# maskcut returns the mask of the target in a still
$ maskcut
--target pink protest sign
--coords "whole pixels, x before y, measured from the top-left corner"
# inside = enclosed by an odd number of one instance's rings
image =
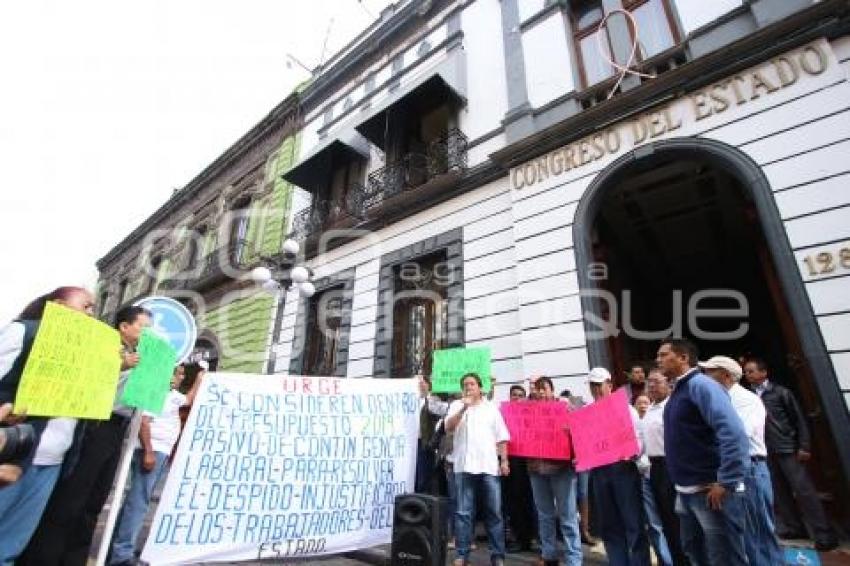
[[[570,412],[567,417],[573,442],[573,447],[576,453],[576,471],[584,471],[630,458],[638,453],[639,449],[633,423],[624,389],[620,389],[610,395],[583,408]]]
[[[508,455],[561,460],[570,460],[571,454],[568,434],[563,430],[567,423],[568,406],[564,403],[557,401],[521,401],[501,403],[501,411],[511,436],[508,446]]]

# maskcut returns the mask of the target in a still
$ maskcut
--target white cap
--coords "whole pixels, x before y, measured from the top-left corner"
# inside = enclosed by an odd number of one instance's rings
[[[610,372],[606,369],[601,367],[597,367],[590,370],[587,377],[589,383],[596,384],[602,384],[606,382],[611,380],[611,376]]]
[[[201,360],[198,362],[198,366],[203,370],[206,371],[209,369],[209,365],[207,361],[205,360]]]
[[[728,372],[736,381],[740,379],[743,373],[740,364],[731,358],[726,356],[713,356],[708,361],[698,362],[698,366],[704,369],[722,369]]]

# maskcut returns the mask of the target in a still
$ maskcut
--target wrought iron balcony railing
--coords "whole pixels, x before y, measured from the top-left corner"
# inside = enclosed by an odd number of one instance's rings
[[[315,199],[310,207],[299,212],[293,217],[291,237],[302,240],[328,229],[348,227],[360,221],[382,216],[382,206],[392,201],[396,196],[425,185],[436,179],[448,174],[461,174],[467,168],[467,138],[458,128],[452,128],[443,136],[429,143],[423,152],[409,153],[371,173],[368,177],[366,185],[352,184],[342,202],[329,202],[323,199]]]
[[[320,232],[324,227],[327,217],[327,212],[328,208],[327,201],[315,198],[310,206],[305,208],[293,215],[291,228],[290,237],[297,240],[303,240],[307,238],[312,234]]]

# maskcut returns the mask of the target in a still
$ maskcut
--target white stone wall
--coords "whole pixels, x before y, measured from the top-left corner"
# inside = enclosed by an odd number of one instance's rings
[[[734,9],[742,6],[742,0],[713,0],[709,1],[699,0],[673,0],[673,4],[678,14],[685,35],[689,34],[695,30],[713,21]]]
[[[547,103],[575,90],[577,73],[574,69],[572,50],[572,34],[567,20],[561,10],[552,10],[548,16],[534,23],[522,33],[523,52],[529,101],[533,107],[539,108]]]

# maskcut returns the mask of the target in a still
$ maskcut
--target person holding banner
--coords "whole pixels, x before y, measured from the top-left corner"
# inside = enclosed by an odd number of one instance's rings
[[[593,487],[594,515],[598,517],[599,533],[603,541],[610,564],[614,566],[644,566],[650,563],[649,548],[645,525],[640,476],[636,463],[637,458],[643,453],[643,431],[637,412],[632,406],[628,405],[634,435],[637,437],[637,456],[631,458],[593,468],[591,472],[591,480]],[[588,382],[591,394],[596,403],[614,392],[610,372],[603,367],[592,368],[588,375]]]
[[[201,382],[201,375],[197,378],[187,394],[180,393],[179,388],[184,376],[184,366],[178,365],[174,371],[171,387],[161,414],[155,415],[145,412],[142,417],[141,424],[131,467],[131,475],[128,492],[119,517],[111,548],[111,557],[109,562],[111,566],[131,566],[134,562],[136,540],[143,524],[154,490],[159,482],[167,473],[166,463],[177,443],[181,431],[180,408],[191,406]]]
[[[514,538],[514,542],[508,544],[507,548],[509,552],[520,551],[530,551],[535,533],[535,512],[526,458],[509,455],[510,475],[502,477],[502,497],[503,507],[507,512],[507,521]],[[523,402],[527,400],[526,390],[522,385],[514,384],[509,388],[509,398],[511,402]]]
[[[88,421],[84,430],[78,462],[58,484],[48,504],[38,528],[17,564],[39,566],[83,566],[87,563],[89,551],[98,517],[111,489],[122,451],[122,445],[132,414],[132,409],[120,403],[123,391],[132,369],[139,363],[139,356],[135,351],[143,330],[151,324],[150,312],[139,306],[125,306],[117,312],[115,323],[123,343],[121,371],[111,417],[105,421]]]
[[[657,363],[667,377],[676,383],[664,411],[664,445],[667,468],[677,492],[676,509],[679,518],[683,550],[692,563],[700,565],[732,566],[748,564],[745,548],[744,534],[746,526],[745,482],[750,463],[748,438],[741,421],[734,409],[728,393],[717,382],[697,369],[697,350],[693,344],[684,339],[667,339],[662,341],[657,354]]]
[[[430,378],[419,375],[418,380],[420,399],[419,422],[419,436],[417,446],[417,455],[415,485],[415,492],[433,494],[437,492],[435,451],[431,446],[431,441],[434,436],[437,422],[445,415],[448,409],[448,404],[432,394],[432,387]]]
[[[0,564],[13,563],[26,546],[37,527],[59,476],[65,456],[74,444],[77,420],[73,418],[39,418],[26,419],[32,424],[37,436],[32,456],[20,464],[23,473],[16,483],[0,489]],[[0,330],[0,401],[5,402],[14,400],[18,385],[29,355],[47,303],[54,302],[70,309],[93,316],[94,296],[85,289],[77,287],[61,287],[36,299],[25,308],[16,320]]]
[[[556,523],[560,525],[561,532],[564,539],[564,562],[566,566],[581,566],[583,556],[576,504],[576,473],[571,461],[532,458],[527,461],[534,502],[536,507],[542,555],[545,566],[559,566]],[[536,398],[540,401],[552,401],[556,400],[553,383],[549,377],[541,376],[535,380]]]
[[[483,397],[481,377],[470,372],[461,379],[463,398],[451,404],[446,419],[446,431],[454,433],[453,457],[457,498],[457,509],[455,517],[456,551],[455,566],[467,565],[473,534],[475,493],[477,488],[481,490],[484,515],[493,566],[504,566],[505,542],[504,524],[501,509],[500,476],[508,475],[510,470],[507,454],[507,445],[510,435],[498,407]]]

